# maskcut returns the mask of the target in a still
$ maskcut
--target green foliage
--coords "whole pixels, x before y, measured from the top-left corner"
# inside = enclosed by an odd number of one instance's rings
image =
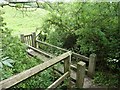
[[[109,58],[107,60],[107,65],[112,72],[118,72],[119,74],[120,70],[119,64],[120,66],[119,61],[120,60]]]
[[[119,75],[117,74],[114,75],[106,72],[97,72],[95,76],[93,81],[95,82],[93,83],[96,83],[101,86],[102,85],[103,86],[114,87],[118,86],[118,79]]]
[[[21,43],[17,37],[16,38],[11,36],[11,38],[9,35],[9,38],[7,37],[3,39],[3,53],[8,56],[10,57],[15,61],[14,66],[13,68],[9,69],[6,70],[7,73],[5,73],[3,75],[4,80],[6,78],[7,78],[12,75],[15,74],[19,73],[30,68],[32,68],[32,67],[37,65],[41,63],[42,62],[38,59],[32,58],[33,57],[28,57],[28,56],[25,50],[26,50],[25,46]],[[28,81],[24,81],[28,84],[27,85],[23,83],[20,87],[26,88],[28,86],[34,87],[35,89],[36,85],[44,86],[44,88],[46,84],[48,85],[50,82],[52,82],[48,79],[50,75],[48,72],[47,76],[48,75],[47,77],[43,75],[43,77],[41,74],[41,77],[37,76],[32,78],[27,80]],[[40,83],[39,82],[40,79],[47,84]],[[43,81],[47,80],[48,82],[48,84],[46,82]],[[34,78],[37,78],[34,80],[33,78]],[[7,72],[12,72],[10,73]],[[8,74],[7,76],[5,75]],[[5,72],[4,70],[3,72]]]
[[[2,31],[5,24],[3,21],[3,17],[0,17],[0,32],[1,30]],[[0,10],[0,16],[4,14],[5,13]],[[1,32],[0,33],[1,35]]]
[[[106,35],[102,32],[100,31],[102,30],[94,29],[83,29],[79,30],[75,33],[79,35],[79,37],[77,43],[79,45],[81,45],[81,52],[85,53],[88,52],[96,53],[97,50],[99,52],[103,47],[103,50],[106,46],[107,47],[108,40],[107,39],[105,36]]]
[[[7,36],[3,33],[5,30],[5,23],[3,22],[3,18],[1,16],[2,15],[5,13],[0,10],[0,72],[1,72],[0,75],[1,75],[0,80],[4,80],[3,79],[12,75],[11,68],[9,68],[14,66],[10,63],[13,63],[14,61],[7,56],[8,55],[3,54],[3,48],[2,50],[3,43],[3,39],[4,37],[2,36]],[[9,70],[9,72],[6,72],[6,70]]]
[[[4,58],[2,57],[4,56],[0,57],[0,69],[4,68],[3,67],[3,65],[5,65],[9,67],[14,67],[10,64],[14,62],[11,58],[10,60],[9,57],[4,57]]]
[[[88,54],[92,53],[101,54],[103,51],[104,53],[108,52],[108,56],[111,52],[109,52],[114,50],[112,48],[114,48],[111,46],[117,46],[118,49],[118,45],[115,44],[113,45],[113,41],[114,43],[118,42],[119,37],[115,35],[118,33],[118,24],[117,7],[117,3],[109,3],[109,2],[107,3],[67,3],[56,3],[50,4],[52,8],[53,9],[45,8],[48,9],[50,12],[51,10],[50,16],[43,26],[43,30],[47,31],[49,36],[47,37],[49,42],[56,45],[61,46],[62,46],[65,41],[65,38],[72,33],[75,33],[78,37],[76,44],[79,46],[81,53],[86,54],[86,53]],[[116,38],[116,42],[115,40],[114,38]],[[112,47],[111,49],[108,47]],[[116,53],[116,49],[115,52],[113,53]],[[112,42],[111,40],[112,37]],[[100,56],[99,54],[98,56]],[[104,55],[103,57],[105,57]],[[70,6],[72,7],[69,7]]]
[[[92,53],[96,53],[97,55],[97,60],[99,64],[98,65],[101,70],[102,66],[106,71],[108,67],[112,69],[108,69],[113,73],[112,71],[114,71],[114,74],[120,73],[119,71],[120,69],[120,32],[118,20],[119,18],[119,8],[120,4],[116,2],[110,3],[109,2],[97,3],[77,2],[71,3],[61,3],[57,2],[59,3],[48,3],[45,5],[46,7],[45,9],[49,11],[50,11],[49,17],[48,18],[45,22],[42,28],[43,30],[44,31],[48,33],[48,36],[46,41],[50,43],[58,46],[63,47],[67,39],[70,43],[68,45],[73,43],[68,39],[68,36],[75,34],[76,36],[77,41],[75,43],[72,48],[68,48],[78,53],[88,56]],[[109,62],[109,59],[115,59],[119,61],[115,63],[112,62]],[[113,79],[116,80],[116,79],[117,78]],[[99,79],[101,78],[100,76]]]
[[[80,53],[84,54],[88,56],[91,53],[96,53],[100,61],[103,60],[108,57],[115,58],[119,58],[119,45],[120,45],[119,41],[120,35],[117,33],[119,33],[118,24],[118,11],[117,6],[118,8],[118,3],[111,3],[107,2],[101,3],[82,3],[78,2],[76,3],[57,3],[49,4],[50,6],[50,8],[45,8],[51,12],[49,17],[48,18],[45,22],[42,28],[43,30],[44,31],[48,33],[47,42],[51,43],[58,46],[63,46],[66,39],[70,35],[74,34],[79,37],[76,37],[77,40],[76,45],[74,45],[71,49],[73,48],[74,51],[76,51],[74,46],[80,48]]]
[[[18,37],[14,37],[11,35],[11,31],[9,29],[5,28],[3,27],[5,27],[3,22],[3,19],[0,14],[1,22],[0,21],[1,26],[0,24],[1,31],[0,29],[1,35],[2,37],[0,37],[1,43],[2,41],[1,47],[2,55],[0,57],[3,57],[0,59],[0,63],[1,65],[5,64],[4,65],[3,69],[0,69],[0,71],[2,75],[0,75],[0,80],[3,80],[21,72],[31,68],[41,63],[41,60],[28,56],[27,51],[26,53],[26,49],[27,49],[25,45],[21,43],[20,39]],[[38,87],[41,88],[45,88],[49,85],[50,85],[52,81],[51,70],[46,70],[45,72],[37,74],[36,76],[33,76],[27,80],[23,81],[25,82],[20,83],[20,85],[16,85],[14,88],[18,87],[27,88],[34,88]],[[10,68],[11,66],[13,68]],[[14,63],[13,62],[14,59]],[[13,64],[11,64],[12,62]],[[8,67],[9,65],[10,67]]]
[[[22,82],[17,85],[16,85],[10,89],[17,88],[26,88],[30,89],[39,88],[47,88],[51,83],[52,85],[53,77],[52,75],[51,77],[51,69],[47,69],[49,70],[46,70],[37,74]]]

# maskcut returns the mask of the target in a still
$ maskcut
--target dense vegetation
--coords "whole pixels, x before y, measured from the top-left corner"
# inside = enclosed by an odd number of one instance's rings
[[[83,3],[79,2],[75,3],[65,3],[59,2],[61,3],[44,3],[42,4],[43,8],[49,12],[49,16],[46,17],[46,20],[40,30],[39,39],[58,46],[65,48],[84,55],[88,56],[92,53],[96,53],[97,55],[97,61],[96,74],[93,81],[99,85],[104,85],[110,87],[119,87],[120,83],[120,30],[120,3],[111,3],[107,2],[101,3]],[[2,49],[2,55],[0,63],[3,68],[0,68],[2,72],[3,76],[1,80],[2,80],[29,68],[41,63],[38,59],[33,58],[26,56],[28,55],[24,52],[26,47],[22,44],[21,43],[17,37],[15,37],[11,36],[11,32],[10,30],[5,28],[2,17],[0,17],[0,31],[2,31],[2,35],[0,37],[2,44],[0,49]],[[50,71],[46,71],[45,73],[36,75],[35,77],[32,77],[26,81],[15,87],[28,87],[32,88],[30,86],[36,87],[38,86],[43,87],[47,87],[51,82],[53,78],[49,75]],[[2,62],[4,61],[4,60],[8,62],[7,64]],[[41,82],[37,82],[38,79]],[[1,60],[4,59],[3,61]],[[47,81],[48,83],[45,82]]]
[[[37,65],[41,63],[41,60],[34,58],[28,56],[26,50],[25,52],[26,48],[22,43],[21,43],[19,38],[17,37],[18,36],[14,37],[11,35],[11,31],[10,30],[6,28],[5,23],[4,24],[3,19],[1,15],[4,14],[0,9],[0,41],[1,39],[0,44],[1,47],[0,48],[1,53],[0,51],[0,80],[3,80],[9,77],[19,73],[32,67]],[[51,69],[49,69],[42,73],[38,73],[38,74],[26,80],[18,85],[14,86],[13,88],[17,87],[28,88],[45,88],[49,86],[52,82],[53,78],[51,75]]]
[[[119,27],[120,23],[118,23],[119,15],[119,3],[111,3],[107,2],[99,3],[83,3],[79,2],[75,3],[65,3],[59,2],[61,3],[54,3],[50,4],[50,3],[43,4],[44,8],[49,11],[50,11],[50,14],[48,18],[45,22],[42,28],[45,34],[46,32],[47,34],[46,39],[45,41],[55,45],[69,49],[81,54],[88,56],[92,53],[96,53],[97,55],[97,65],[96,69],[97,69],[101,72],[96,73],[95,82],[99,83],[100,84],[110,86],[112,87],[120,85],[119,83],[118,85],[120,70],[120,29]],[[40,37],[42,36],[41,34]]]

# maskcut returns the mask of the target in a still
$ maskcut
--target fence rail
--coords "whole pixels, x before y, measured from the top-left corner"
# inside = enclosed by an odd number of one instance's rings
[[[62,50],[64,52],[70,51],[65,49],[64,49],[51,44],[45,42],[39,41],[41,40],[36,40],[36,42],[42,44],[55,48],[59,50]],[[83,55],[78,54],[74,52],[72,52],[72,55],[78,58],[83,60],[84,61],[89,61],[89,58]]]
[[[92,54],[88,57],[87,57],[83,55],[77,54],[79,53],[72,52],[72,58],[71,62],[72,61],[76,60],[74,61],[78,62],[81,61],[88,62],[88,69],[86,68],[87,75],[90,77],[94,77],[93,76],[95,72],[95,67],[96,63],[95,65],[96,61],[96,54]],[[30,45],[36,48],[38,45],[36,44],[42,44],[47,46],[50,47],[57,49],[59,52],[60,50],[64,52],[63,53],[70,51],[65,49],[64,49],[51,44],[45,42],[39,41],[41,40],[36,40],[36,36],[35,32],[29,35],[31,35],[32,35],[33,39],[32,37],[32,45]],[[76,71],[77,65],[77,62],[76,64],[76,65],[73,65],[72,63],[71,68]],[[27,38],[25,37],[29,36],[28,34],[27,36],[25,35],[21,35],[21,40],[24,40],[23,37]],[[51,55],[47,54],[45,54],[49,57],[53,57]],[[76,59],[73,60],[74,57]]]
[[[95,54],[91,54],[89,58],[83,55],[78,54],[74,52],[72,52],[72,56],[77,58],[78,60],[77,59],[78,63],[80,61],[84,61],[90,63],[88,65],[88,69],[86,68],[85,70],[88,74],[89,77],[93,77],[95,70],[96,56]],[[36,40],[37,43],[48,45],[48,46],[53,47],[59,50],[61,50],[65,52],[70,51],[59,47],[58,47],[54,45],[48,44],[50,43],[43,42],[39,40]],[[76,73],[77,69],[77,64],[76,66],[72,64],[71,66],[71,70],[72,68]],[[50,56],[51,56],[51,55],[50,54]]]
[[[74,70],[76,73],[76,78],[72,78],[72,80],[76,82],[76,86],[80,85],[80,87],[83,86],[83,81],[85,72],[87,72],[87,74],[89,77],[93,77],[93,76],[95,72],[96,55],[97,54],[92,54],[88,57],[87,57],[83,55],[78,54],[74,52],[71,52],[71,61],[75,61],[74,60],[78,63],[74,64],[71,63],[70,65],[68,65],[70,69]],[[45,50],[40,50],[42,49],[41,46],[43,46],[43,48],[44,49],[44,47],[47,47],[47,49],[52,48],[53,50],[53,48],[58,51],[63,51],[61,52],[65,53],[70,51],[56,46],[54,45],[48,44],[50,43],[43,42],[39,40],[36,40],[36,35],[37,34],[33,33],[29,35],[23,35],[22,33],[21,37],[21,41],[27,45],[29,49],[31,49],[37,52],[46,56],[47,57],[51,58],[55,57],[55,55],[47,54],[49,53],[45,51]],[[62,72],[61,71],[54,68],[58,73],[58,71],[60,72],[63,74],[67,72]],[[86,62],[88,63],[88,68],[86,68],[86,64],[84,62]],[[31,39],[32,45],[26,42],[29,42]],[[66,66],[64,62],[61,62],[65,65],[64,67]],[[53,86],[49,86],[52,87],[54,87],[54,83]],[[59,79],[58,81],[55,82],[58,83]],[[61,81],[61,80],[59,77],[60,81]],[[30,37],[32,38],[27,38]],[[39,46],[40,44],[40,48]],[[81,61],[85,61],[83,62]],[[79,83],[80,82],[82,83]]]
[[[85,56],[72,52],[67,50],[45,42],[39,41],[41,40],[36,40],[36,35],[37,34],[33,33],[29,35],[26,35],[22,34],[21,37],[21,41],[26,44],[28,48],[40,53],[51,58],[53,58],[43,63],[33,67],[16,75],[12,76],[11,77],[0,82],[0,90],[3,89],[9,88],[24,80],[25,80],[30,77],[38,73],[43,71],[52,66],[60,62],[62,62],[64,65],[64,71],[62,76],[53,83],[47,88],[49,90],[51,88],[55,88],[63,81],[67,78],[69,82],[69,87],[71,87],[70,82],[70,78],[71,70],[70,70],[71,68],[75,70],[73,71],[76,71],[76,86],[79,88],[83,87],[84,80],[85,74],[85,72],[86,70],[89,77],[93,77],[95,70],[96,54],[91,54],[89,58]],[[51,55],[36,48],[37,44],[43,44],[50,47],[57,49],[58,51],[60,50],[64,52],[64,53],[60,55],[55,57]],[[73,56],[79,58],[79,60],[77,64],[77,66],[71,64],[72,55]],[[87,63],[83,62],[84,61],[88,62],[89,62],[88,69],[86,69],[86,64]],[[65,60],[64,61],[64,62],[61,61]],[[82,61],[80,60],[84,60]]]

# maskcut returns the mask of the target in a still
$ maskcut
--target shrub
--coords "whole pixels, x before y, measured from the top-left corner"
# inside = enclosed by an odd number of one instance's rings
[[[14,62],[14,64],[10,65],[10,62],[8,65],[13,67],[9,67],[5,66],[4,67],[2,70],[2,75],[1,80],[3,80],[10,77],[11,76],[16,74],[33,67],[34,66],[35,66],[41,63],[41,60],[28,56],[27,52],[26,51],[26,47],[25,45],[21,43],[20,39],[17,37],[13,37],[11,34],[11,30],[10,30],[6,28],[5,27],[3,22],[3,18],[1,16],[1,10],[0,13],[0,30],[1,28],[0,32],[2,37],[0,37],[0,39],[2,43],[1,47],[2,49],[2,53],[6,58],[6,56],[13,60]],[[36,74],[38,75],[34,76],[31,78],[22,82],[21,85],[15,86],[16,87],[29,88],[33,88],[37,87],[42,88],[46,87],[50,84],[52,80],[50,79],[52,78],[51,73],[50,75],[51,70],[47,70],[41,74]],[[3,61],[4,60],[0,61],[3,65]]]
[[[93,82],[101,86],[102,84],[102,86],[113,87],[111,88],[116,87],[118,87],[118,81],[119,83],[118,79],[119,75],[117,74],[113,74],[106,72],[96,72]]]

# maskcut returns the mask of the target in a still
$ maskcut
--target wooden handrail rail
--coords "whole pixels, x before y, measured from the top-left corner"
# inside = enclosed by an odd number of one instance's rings
[[[24,37],[28,37],[33,35],[31,34],[27,34],[29,35],[24,35]]]
[[[70,66],[72,69],[73,70],[76,72],[77,71],[77,67],[74,65],[70,65]],[[85,69],[86,72],[88,72],[88,69]]]
[[[44,42],[40,41],[41,40],[36,40],[36,42],[49,46],[63,51],[66,52],[70,51],[65,49],[64,48],[58,47],[54,45]],[[79,53],[72,52],[73,56],[75,56],[84,61],[87,61],[88,63],[89,59],[89,58],[83,55],[77,54]],[[24,35],[25,37],[33,35],[31,34],[27,35]]]
[[[64,60],[64,69],[61,71],[63,71],[63,75],[52,84],[48,87],[48,89],[52,88],[56,88],[63,80],[69,76],[72,76],[71,73],[70,75],[71,71],[70,68],[74,70],[76,72],[77,72],[76,78],[72,78],[72,77],[71,78],[77,82],[76,84],[78,88],[82,87],[83,86],[85,73],[86,71],[90,73],[87,74],[93,76],[92,74],[94,74],[95,64],[95,57],[96,57],[95,55],[90,57],[90,58],[87,57],[83,55],[78,54],[74,52],[72,52],[70,51],[56,46],[45,42],[39,41],[41,40],[36,40],[36,34],[34,33],[30,35],[29,35],[21,36],[21,39],[27,38],[27,40],[29,36],[31,36],[32,40],[32,46],[26,44],[26,45],[28,48],[33,50],[44,55],[53,59],[47,61],[30,69],[20,73],[0,82],[0,90],[2,86],[2,88],[8,88],[28,78],[39,72],[40,72],[54,65],[63,60]],[[53,56],[49,55],[48,53],[44,52],[43,51],[36,48],[37,44],[40,44],[38,43],[45,45],[49,47],[55,48],[64,52],[65,53],[57,57],[53,58]],[[79,60],[77,61],[80,61],[80,62],[77,63],[77,67],[71,64],[71,55],[76,58],[77,56],[76,62],[77,60],[78,58]],[[90,62],[89,63],[89,67],[90,68],[86,69],[86,63],[81,61],[84,61]],[[70,78],[67,79],[70,81]],[[22,74],[22,78],[21,76]],[[10,80],[12,81],[9,81]]]
[[[89,58],[83,55],[77,54],[79,53],[72,52],[73,56],[75,56],[80,57],[78,58],[84,61],[87,61],[88,63],[89,59]]]
[[[88,74],[89,76],[93,76],[93,74],[90,75],[90,73],[94,73],[95,69],[94,71],[95,65],[95,60],[94,63],[90,57],[87,57],[83,55],[77,54],[79,53],[72,52],[72,57],[75,57],[75,60],[78,61],[82,61],[89,62],[88,69],[85,69],[85,71],[90,72]],[[62,51],[62,52],[66,52],[70,51],[60,47],[58,47],[54,45],[44,42],[40,41],[41,40],[36,40],[36,38],[33,38],[35,39],[31,42],[35,42],[32,44],[35,44],[35,45],[31,45],[35,47],[36,47],[36,43],[38,44],[39,43],[45,45],[49,47],[55,48]],[[42,51],[38,51],[38,49],[36,49],[34,50],[48,57],[51,57],[52,59],[52,56],[45,52],[42,53]],[[72,65],[70,67],[74,70],[76,71],[76,67]],[[32,34],[34,37],[36,37],[35,33]],[[33,34],[34,34],[35,35],[33,35]]]
[[[51,90],[51,88],[55,88],[66,78],[71,74],[68,72],[67,72],[64,74],[52,84],[49,86],[47,90]]]
[[[51,44],[45,42],[39,41],[41,40],[36,40],[36,42],[47,45],[48,46],[50,46],[58,49],[66,52],[70,50],[68,50],[64,49]]]
[[[53,58],[54,56],[51,55],[47,53],[37,49],[31,46],[26,44],[26,45],[28,48],[33,50],[46,56],[47,57]]]
[[[64,49],[51,44],[45,42],[39,41],[41,40],[36,40],[36,42],[46,45],[52,47],[56,48],[65,52],[68,52],[69,50]],[[71,53],[76,56],[85,61],[89,61],[89,58],[83,55],[78,54],[74,52]]]

